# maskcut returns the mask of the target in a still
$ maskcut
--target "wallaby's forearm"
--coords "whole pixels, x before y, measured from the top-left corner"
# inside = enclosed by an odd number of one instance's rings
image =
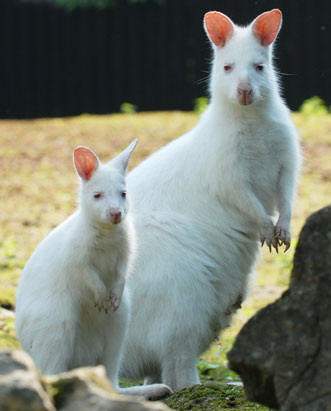
[[[106,286],[102,280],[100,275],[98,274],[96,270],[89,268],[89,270],[83,272],[81,277],[80,279],[85,286],[92,294],[96,303],[103,299],[107,296],[107,290]]]
[[[277,222],[275,231],[278,238],[280,242],[285,244],[285,251],[290,247],[291,239],[290,225],[292,212],[292,202],[293,204],[295,185],[296,187],[295,180],[296,176],[294,168],[287,166],[288,167],[283,166],[281,169],[279,179],[277,193],[277,202],[279,217]]]
[[[277,199],[277,203],[279,215],[279,220],[289,225],[290,223],[292,212],[292,207],[294,195],[295,183],[295,175],[294,170],[287,167],[282,167],[280,173],[277,193],[278,195]]]
[[[257,226],[262,228],[266,226],[269,226],[272,221],[270,217],[267,213],[263,205],[252,190],[251,190],[249,185],[240,184],[242,185],[236,186],[235,192],[235,196],[233,198],[235,208],[240,211],[240,213],[244,215],[251,221],[257,225]]]

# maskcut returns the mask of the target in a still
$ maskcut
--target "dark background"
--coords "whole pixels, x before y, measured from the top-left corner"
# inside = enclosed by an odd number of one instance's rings
[[[331,64],[330,39],[331,1],[327,0],[169,0],[132,4],[119,0],[114,7],[104,10],[90,9],[77,9],[71,12],[47,2],[21,2],[17,0],[0,0],[0,118],[23,118],[72,115],[83,113],[106,113],[118,111],[122,102],[132,102],[140,110],[192,110],[195,98],[207,94],[207,82],[202,80],[208,75],[211,52],[202,25],[203,14],[210,10],[219,10],[230,16],[237,24],[249,23],[257,14],[275,7],[281,8],[284,14],[284,23],[276,51],[276,64],[280,71],[284,94],[291,108],[296,110],[306,98],[317,95],[331,104],[331,86],[330,82]]]

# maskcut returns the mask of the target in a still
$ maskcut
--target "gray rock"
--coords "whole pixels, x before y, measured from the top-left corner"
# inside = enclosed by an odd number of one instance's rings
[[[53,411],[57,410],[66,411],[166,411],[171,409],[159,402],[151,403],[138,398],[121,396],[114,392],[106,376],[104,367],[82,368],[54,376],[42,377],[38,372],[30,357],[25,352],[18,351],[0,351],[0,411]]]
[[[82,368],[52,377],[47,377],[46,382],[50,390],[53,394],[53,399],[57,410],[64,411],[136,411],[165,411],[170,410],[167,406],[159,402],[155,403],[147,402],[137,398],[118,395],[112,389],[110,384],[107,379],[104,367],[100,366],[92,368]]]
[[[20,351],[6,351],[0,351],[0,411],[56,411],[48,396],[42,386],[39,375],[32,361],[28,355]]]
[[[228,356],[230,368],[239,373],[243,381],[248,398],[273,408],[280,408],[284,411],[331,411],[331,207],[326,207],[309,217],[301,233],[295,254],[290,287],[279,300],[258,312],[241,330],[231,351]]]

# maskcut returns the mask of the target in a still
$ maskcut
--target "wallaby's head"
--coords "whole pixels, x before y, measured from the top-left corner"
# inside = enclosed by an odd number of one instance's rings
[[[207,12],[204,17],[204,27],[214,50],[214,61],[210,85],[212,97],[220,96],[231,101],[236,104],[247,105],[261,102],[270,95],[270,91],[275,85],[276,80],[272,64],[272,47],[281,27],[282,21],[282,14],[280,10],[276,9],[260,14],[248,27],[240,27],[234,24],[228,16],[216,11]]]
[[[81,181],[80,198],[80,206],[96,224],[110,225],[120,223],[126,215],[128,210],[128,203],[125,178],[130,157],[138,141],[134,140],[129,146],[116,157],[106,164],[102,164],[95,153],[90,149],[86,147],[77,147],[73,152],[74,165]]]

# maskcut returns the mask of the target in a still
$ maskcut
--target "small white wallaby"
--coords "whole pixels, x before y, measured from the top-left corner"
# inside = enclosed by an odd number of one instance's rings
[[[270,249],[284,244],[286,250],[290,245],[290,218],[300,160],[298,138],[287,108],[280,96],[272,59],[272,48],[282,23],[282,13],[276,9],[259,15],[248,27],[238,27],[225,15],[217,11],[208,12],[204,18],[204,26],[213,48],[214,55],[210,84],[211,101],[200,121],[194,129],[155,153],[131,172],[128,178],[128,186],[133,199],[133,213],[138,216],[136,228],[139,247],[134,273],[128,282],[132,298],[132,314],[121,372],[130,377],[146,377],[149,382],[163,382],[175,390],[200,382],[195,361],[223,328],[229,324],[231,315],[239,306],[246,293],[249,274],[253,271],[259,248],[259,242],[266,242]]]
[[[125,394],[142,395],[149,399],[159,398],[169,393],[169,388],[161,384],[156,385],[126,388],[118,388],[118,371],[130,313],[130,298],[125,284],[126,276],[130,274],[134,252],[134,228],[128,208],[125,177],[129,159],[137,143],[136,139],[120,154],[107,164],[101,164],[95,153],[88,148],[79,147],[74,150],[74,164],[81,181],[78,210],[54,230],[41,242],[24,268],[17,291],[16,320],[17,336],[23,347],[32,357],[41,371],[47,374],[54,374],[81,366],[103,364],[115,389]]]

